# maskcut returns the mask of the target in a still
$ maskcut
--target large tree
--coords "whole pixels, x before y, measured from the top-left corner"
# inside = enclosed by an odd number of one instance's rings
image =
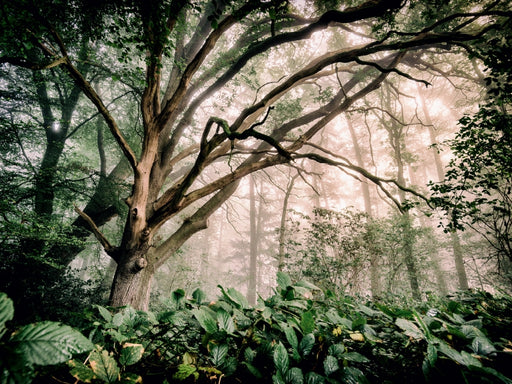
[[[396,0],[352,1],[337,7],[324,2],[256,1],[119,0],[103,5],[91,0],[61,2],[14,0],[1,6],[1,22],[5,34],[2,40],[0,64],[23,67],[35,71],[59,70],[68,75],[103,118],[132,172],[126,179],[132,186],[125,202],[128,208],[121,240],[115,244],[109,241],[93,218],[96,211],[76,208],[82,223],[86,223],[117,265],[109,302],[115,306],[130,304],[138,308],[147,308],[152,276],[190,237],[207,226],[207,220],[234,192],[242,178],[256,171],[283,164],[297,164],[299,159],[324,162],[362,172],[364,176],[381,185],[386,182],[351,164],[333,159],[328,153],[309,146],[315,136],[334,119],[380,86],[388,76],[399,76],[426,83],[407,72],[410,68],[401,64],[422,51],[440,52],[469,50],[470,43],[482,41],[488,33],[496,33],[511,16],[510,10],[498,2],[436,1],[436,5]],[[126,139],[131,127],[124,126],[123,112],[116,111],[116,81],[132,81],[138,74],[142,90],[139,105],[141,116],[139,144]],[[80,42],[86,37],[97,54],[92,65],[104,67],[115,56],[119,63],[110,66],[111,76],[108,81],[92,77],[81,70]],[[328,36],[337,42],[336,48],[323,43],[322,36]],[[170,220],[176,223],[170,234],[164,229]]]

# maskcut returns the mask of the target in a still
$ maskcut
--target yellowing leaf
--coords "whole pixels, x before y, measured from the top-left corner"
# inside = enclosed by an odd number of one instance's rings
[[[94,372],[97,377],[107,383],[114,383],[119,380],[119,368],[115,360],[106,350],[100,351],[95,350],[91,354],[89,359],[91,368]]]
[[[354,332],[349,334],[350,338],[355,341],[359,341],[361,342],[365,341],[363,334],[362,334],[358,332]]]

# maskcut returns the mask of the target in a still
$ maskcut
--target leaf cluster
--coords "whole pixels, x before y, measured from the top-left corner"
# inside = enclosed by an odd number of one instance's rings
[[[36,374],[37,366],[55,365],[63,363],[70,359],[73,355],[89,351],[93,348],[92,343],[78,331],[69,326],[47,321],[27,325],[15,330],[9,334],[6,323],[14,318],[14,308],[12,302],[5,293],[0,293],[0,379],[2,384],[22,384],[31,383]]]
[[[240,292],[219,286],[221,294],[216,302],[206,302],[204,292],[196,289],[189,298],[183,290],[175,290],[165,302],[165,309],[158,313],[136,311],[130,307],[117,309],[95,306],[85,313],[87,323],[82,332],[89,332],[89,340],[78,337],[82,344],[58,344],[50,338],[49,342],[56,350],[47,350],[46,360],[33,360],[34,364],[62,362],[72,353],[90,351],[88,355],[68,361],[68,370],[76,382],[97,383],[127,383],[152,381],[205,383],[213,381],[226,383],[245,382],[278,383],[394,383],[445,382],[449,380],[454,383],[512,383],[510,365],[511,330],[510,297],[495,297],[487,293],[466,292],[443,298],[433,296],[426,302],[407,307],[398,301],[369,302],[347,296],[337,297],[324,293],[317,287],[304,281],[294,283],[287,274],[279,273],[274,295],[252,307]],[[20,351],[20,341],[24,341],[31,328],[17,332],[2,347],[12,363],[12,357],[30,356],[27,345]],[[0,315],[3,324],[12,317],[12,305],[3,297]],[[70,328],[55,328],[62,332],[72,332]],[[53,329],[56,325],[39,325]],[[61,376],[58,380],[72,380]]]

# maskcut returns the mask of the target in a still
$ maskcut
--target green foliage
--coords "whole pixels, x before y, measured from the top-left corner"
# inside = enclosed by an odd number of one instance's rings
[[[181,289],[171,294],[167,309],[157,315],[149,312],[136,311],[129,307],[114,309],[96,306],[87,313],[89,337],[96,346],[77,332],[67,327],[46,324],[24,328],[14,334],[8,343],[2,343],[2,354],[16,363],[17,370],[12,371],[27,383],[37,372],[32,368],[39,363],[58,363],[69,359],[71,354],[92,350],[88,355],[68,361],[69,373],[80,383],[140,383],[150,379],[154,382],[189,382],[206,383],[221,379],[223,383],[249,382],[298,384],[303,383],[409,383],[428,382],[477,383],[511,383],[512,297],[494,297],[486,293],[466,293],[446,298],[431,297],[429,301],[409,308],[394,302],[366,302],[346,296],[328,297],[312,284],[305,282],[294,283],[287,275],[279,273],[275,294],[266,300],[260,299],[255,307],[246,306],[241,294],[233,289],[220,288],[221,294],[217,301],[207,304],[195,299],[202,296],[196,291],[189,298]],[[5,323],[13,317],[12,303],[4,295],[0,301],[0,333],[5,333]],[[38,360],[39,350],[34,347],[34,335],[51,335],[42,339],[41,346],[49,344],[44,360]],[[12,343],[17,340],[27,341],[23,347]],[[25,360],[23,372],[19,363]],[[58,343],[53,337],[60,334]],[[50,373],[65,375],[60,371]]]
[[[509,112],[512,102],[512,58],[511,51],[512,26],[509,20],[490,35],[485,41],[481,40],[475,43],[473,55],[480,58],[486,66],[485,75],[486,99],[475,114],[463,116],[459,121],[460,128],[454,139],[447,142],[454,155],[454,159],[448,164],[444,182],[429,185],[433,191],[432,202],[443,209],[450,220],[447,230],[462,229],[469,226],[481,233],[495,251],[494,255],[500,272],[512,283],[512,272],[510,265],[512,258],[512,202],[510,197],[512,189],[512,157],[510,151],[512,143],[512,117]]]
[[[44,322],[26,325],[14,331],[10,335],[6,335],[6,322],[13,319],[14,313],[12,302],[5,293],[0,293],[0,340],[0,361],[1,383],[30,383],[35,375],[35,368],[39,366],[54,365],[60,364],[70,359],[73,355],[89,351],[93,348],[92,343],[79,332],[68,326],[53,322]]]
[[[310,280],[324,290],[339,294],[359,294],[368,290],[371,286],[365,286],[368,282],[368,271],[373,267],[379,270],[378,283],[388,293],[406,293],[410,291],[405,275],[404,260],[409,249],[413,246],[419,266],[424,259],[423,255],[432,251],[428,248],[433,244],[430,231],[424,227],[415,227],[402,215],[385,218],[373,218],[363,212],[351,209],[339,211],[316,208],[311,217],[299,214],[287,224],[289,238],[286,243],[287,259],[284,270],[297,280],[304,279]]]

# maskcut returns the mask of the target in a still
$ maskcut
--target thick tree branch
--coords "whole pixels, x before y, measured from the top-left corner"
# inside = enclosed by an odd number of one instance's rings
[[[104,104],[102,100],[90,84],[82,75],[69,59],[70,58],[66,58],[66,62],[64,65],[71,77],[89,99],[95,105],[99,112],[103,117],[111,132],[123,153],[135,171],[138,162],[135,154],[122,134],[117,124],[117,123]]]
[[[65,63],[67,58],[61,57],[47,64],[40,64],[27,60],[26,58],[18,57],[2,56],[0,59],[0,64],[7,63],[16,66],[32,70],[39,70],[50,69],[56,67]]]
[[[76,213],[86,221],[95,237],[100,243],[103,247],[108,255],[110,255],[113,259],[117,261],[117,247],[112,246],[108,240],[101,232],[94,222],[86,213],[82,211],[74,204],[74,209]]]
[[[156,124],[160,130],[164,129],[167,123],[172,117],[185,95],[193,76],[198,70],[208,54],[212,51],[220,37],[239,20],[258,7],[256,3],[250,3],[243,5],[236,13],[236,17],[234,14],[226,16],[210,34],[201,48],[187,66],[182,75],[176,90],[170,98],[157,118]]]
[[[401,8],[402,0],[396,0],[388,1],[384,0],[376,1],[372,0],[364,3],[356,7],[351,7],[343,11],[329,11],[324,14],[315,22],[297,31],[278,34],[260,42],[254,44],[228,68],[226,72],[217,79],[188,109],[191,116],[201,101],[205,99],[215,91],[221,87],[242,69],[250,59],[274,47],[287,43],[304,39],[308,37],[315,31],[326,28],[332,23],[346,23],[358,20],[380,16],[388,10]],[[159,119],[162,121],[168,121],[171,117],[170,115],[179,104],[178,99],[175,92],[173,106],[169,101]],[[181,86],[185,78],[189,80],[189,77],[196,71],[188,70],[192,73],[188,76],[183,75],[180,85],[176,92],[184,92],[187,90]],[[205,58],[199,53],[197,56],[201,61]],[[181,100],[184,94],[180,94],[179,99]],[[216,31],[220,31],[220,24]],[[191,66],[195,63],[191,63],[189,67],[194,68]],[[243,14],[240,10],[237,14]],[[219,35],[214,37],[218,39]]]

